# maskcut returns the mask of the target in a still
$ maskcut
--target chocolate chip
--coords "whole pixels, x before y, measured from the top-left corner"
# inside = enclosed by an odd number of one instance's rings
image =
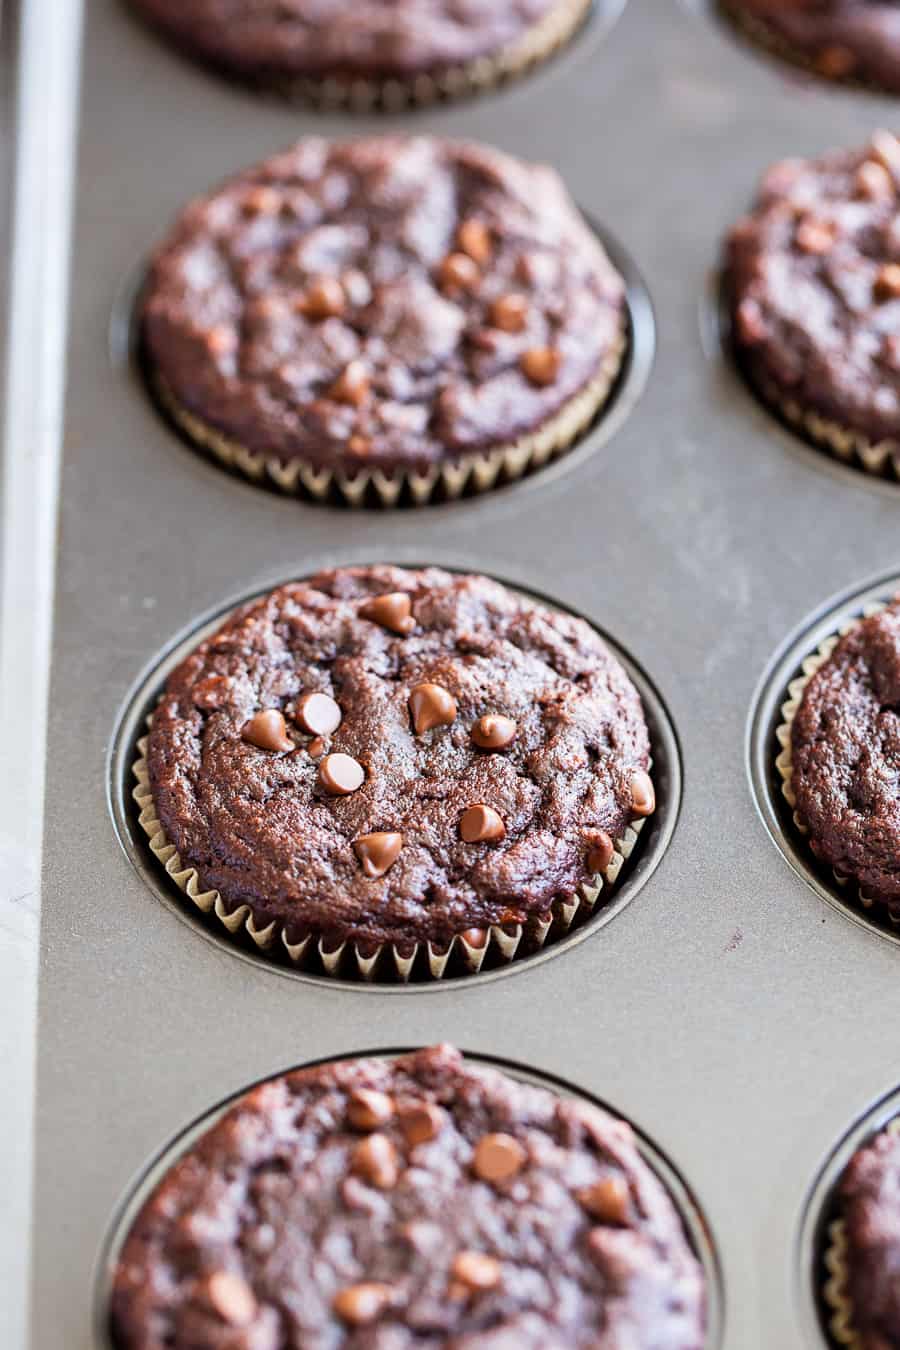
[[[474,1171],[480,1179],[490,1182],[504,1181],[516,1175],[524,1166],[526,1159],[525,1150],[516,1138],[502,1132],[485,1135],[479,1141],[476,1147],[473,1160]]]
[[[393,1303],[395,1295],[392,1286],[382,1283],[366,1282],[344,1288],[335,1296],[332,1307],[341,1320],[353,1326],[362,1326],[375,1322],[386,1309]]]
[[[367,1131],[375,1130],[392,1119],[395,1109],[393,1100],[388,1094],[368,1089],[356,1089],[348,1102],[347,1115],[350,1124],[356,1129]]]
[[[358,360],[351,360],[329,389],[328,396],[339,402],[359,407],[368,397],[370,387],[369,375],[364,363]]]
[[[630,1194],[628,1186],[624,1178],[617,1176],[608,1176],[576,1192],[578,1201],[589,1214],[605,1223],[615,1225],[626,1225],[629,1216]]]
[[[281,194],[271,186],[260,184],[249,189],[244,196],[242,203],[244,209],[250,214],[270,215],[276,213],[280,210],[282,202]]]
[[[461,837],[465,843],[488,842],[495,842],[502,839],[506,832],[504,822],[495,810],[482,804],[475,804],[466,809],[460,818],[459,827]]]
[[[857,63],[857,58],[853,51],[847,47],[839,44],[833,44],[822,48],[816,55],[814,59],[815,68],[823,75],[829,78],[841,79],[847,76],[855,70]]]
[[[340,282],[333,278],[323,277],[316,280],[302,296],[299,303],[299,307],[304,315],[315,320],[340,316],[344,312],[346,301],[344,290]]]
[[[442,1109],[433,1103],[425,1101],[402,1102],[398,1108],[398,1118],[401,1130],[410,1146],[414,1146],[428,1142],[437,1137],[443,1127],[445,1117]]]
[[[497,1287],[501,1279],[502,1269],[499,1261],[492,1257],[478,1251],[462,1251],[455,1257],[451,1267],[451,1275],[471,1292],[487,1292]]]
[[[372,1185],[383,1190],[392,1189],[396,1184],[399,1174],[398,1155],[395,1146],[385,1135],[372,1134],[358,1144],[354,1149],[351,1156],[351,1167],[354,1172]]]
[[[884,200],[894,195],[895,190],[893,178],[883,165],[872,160],[867,160],[860,165],[856,175],[856,190],[862,197],[875,201]]]
[[[492,243],[490,230],[484,222],[476,218],[472,217],[461,222],[457,231],[457,244],[462,251],[477,264],[484,266],[490,259],[492,252]]]
[[[442,289],[450,292],[459,290],[472,291],[476,289],[480,281],[480,272],[476,263],[466,253],[454,252],[445,257],[439,268],[439,281]]]
[[[256,1316],[257,1308],[256,1299],[250,1286],[239,1274],[227,1271],[217,1271],[210,1275],[206,1287],[209,1302],[220,1317],[229,1324],[240,1327],[248,1326]]]
[[[314,736],[329,736],[338,728],[342,719],[342,712],[337,702],[327,694],[315,692],[304,696],[297,705],[296,719],[303,729]]]
[[[343,753],[334,753],[326,756],[319,765],[319,781],[330,795],[348,795],[359,789],[364,781],[365,775],[363,768],[356,760]]]
[[[214,710],[220,708],[226,701],[233,684],[232,678],[222,675],[210,675],[194,684],[191,691],[192,700],[196,707],[208,710]]]
[[[411,613],[411,596],[404,592],[395,592],[381,595],[365,602],[360,606],[359,613],[362,618],[373,621],[381,626],[401,635],[408,634],[416,625]]]
[[[873,293],[876,299],[881,302],[891,301],[900,298],[900,264],[890,263],[881,267],[878,273],[873,286]]]
[[[395,832],[375,832],[357,838],[353,843],[353,847],[367,876],[371,878],[379,878],[384,875],[398,858],[403,846],[403,834]]]
[[[231,329],[224,325],[216,325],[209,330],[205,338],[205,344],[209,352],[217,357],[231,354],[236,351],[238,344],[237,334]]]
[[[561,355],[559,351],[553,348],[533,348],[526,351],[520,356],[520,368],[529,381],[538,386],[547,386],[553,383],[557,377],[561,364]]]
[[[527,322],[529,305],[526,297],[517,293],[509,293],[499,297],[492,303],[489,313],[491,323],[497,328],[505,332],[514,333],[522,331],[525,327]]]
[[[874,157],[890,171],[895,172],[900,172],[900,139],[890,131],[879,129],[871,137],[870,144]]]
[[[809,218],[802,221],[797,227],[795,234],[796,243],[803,251],[815,255],[821,255],[830,251],[835,241],[835,232],[834,227],[826,223]]]
[[[655,789],[649,774],[642,770],[638,770],[632,777],[631,784],[632,810],[639,816],[649,816],[655,811]]]
[[[456,701],[450,693],[439,685],[431,683],[420,683],[411,690],[408,701],[415,734],[420,735],[438,726],[449,725],[455,720],[457,713]]]
[[[311,757],[317,758],[323,754],[325,747],[325,740],[321,737],[314,737],[308,744],[306,748]]]
[[[268,709],[256,714],[243,725],[241,733],[243,739],[263,750],[274,752],[287,752],[295,749],[294,744],[287,734],[285,718],[282,713],[274,709]]]
[[[598,830],[587,832],[589,847],[587,858],[587,865],[590,872],[594,874],[604,873],[611,861],[614,853],[613,839],[604,831]]]
[[[471,737],[475,744],[483,749],[496,750],[504,749],[511,744],[517,733],[518,727],[514,719],[501,715],[489,714],[481,717],[474,724],[471,731]]]

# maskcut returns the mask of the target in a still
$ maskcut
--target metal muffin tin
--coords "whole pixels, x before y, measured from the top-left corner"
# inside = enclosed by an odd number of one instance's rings
[[[895,123],[897,101],[805,80],[737,38],[701,0],[640,0],[604,7],[568,51],[498,94],[400,116],[328,115],[258,97],[194,68],[144,29],[119,0],[88,0],[79,104],[69,96],[78,1],[22,0],[3,16],[19,20],[21,88],[13,276],[27,277],[29,304],[10,305],[16,374],[0,417],[17,431],[18,478],[4,499],[4,538],[36,503],[52,519],[53,503],[30,450],[56,451],[52,410],[67,378],[48,736],[34,1129],[27,1128],[28,1066],[7,1082],[18,1159],[35,1149],[30,1333],[0,1336],[9,1350],[93,1350],[94,1269],[107,1229],[131,1182],[168,1139],[231,1093],[289,1063],[441,1040],[559,1077],[632,1119],[676,1165],[703,1210],[723,1277],[724,1332],[711,1328],[710,1350],[780,1350],[825,1344],[810,1307],[809,1262],[797,1259],[814,1178],[849,1125],[899,1083],[900,1066],[886,1033],[900,1007],[898,946],[841,916],[774,848],[755,810],[746,747],[755,688],[780,644],[863,578],[896,573],[900,486],[875,480],[804,445],[753,399],[719,341],[715,279],[723,233],[751,200],[759,173],[775,158],[861,143],[875,127]],[[191,931],[153,894],[119,848],[107,798],[113,738],[131,691],[176,636],[233,597],[280,577],[359,560],[429,562],[491,573],[589,616],[647,672],[671,715],[685,770],[682,812],[659,867],[616,921],[504,979],[471,978],[398,998],[392,992],[278,978]],[[640,399],[615,404],[620,422],[526,482],[470,500],[419,510],[353,513],[278,497],[232,478],[179,441],[151,404],[127,359],[110,359],[108,332],[143,261],[189,196],[306,133],[349,135],[390,128],[474,137],[557,165],[586,214],[623,245],[648,289],[656,321],[655,363]],[[66,168],[75,168],[68,370],[44,335],[65,304]],[[44,592],[4,616],[4,640],[19,647],[19,673],[28,670]],[[6,1023],[28,1045],[31,998],[5,982]],[[23,928],[10,949],[28,961],[32,929]],[[76,116],[81,127],[77,164],[68,153]],[[9,1224],[9,1251],[21,1249],[21,1222]],[[18,734],[20,763],[40,751]],[[25,1277],[10,1281],[13,1310]]]

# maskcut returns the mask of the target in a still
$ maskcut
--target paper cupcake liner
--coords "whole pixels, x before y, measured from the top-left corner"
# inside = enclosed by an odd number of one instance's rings
[[[348,940],[332,948],[314,932],[294,941],[285,926],[276,920],[258,927],[250,905],[240,904],[230,910],[217,889],[202,889],[196,869],[184,863],[159,821],[150,786],[146,758],[147,736],[137,743],[138,757],[132,769],[136,782],[131,794],[139,810],[139,825],[149,839],[150,851],[181,892],[205,915],[215,917],[232,936],[245,932],[261,952],[286,954],[293,966],[315,973],[373,981],[408,982],[416,969],[436,980],[448,973],[479,973],[489,955],[494,966],[534,952],[590,917],[597,908],[601,893],[610,891],[634,849],[647,817],[635,817],[616,842],[612,859],[603,873],[594,874],[566,899],[557,900],[547,914],[530,918],[525,924],[494,925],[483,929],[469,928],[454,936],[446,947],[427,941],[404,945],[385,943],[369,947]]]
[[[889,473],[900,480],[900,441],[891,438],[874,443],[862,433],[853,431],[832,420],[806,409],[794,399],[785,398],[775,387],[765,382],[754,382],[754,387],[758,388],[763,398],[779,412],[788,423],[819,448],[826,450],[842,462],[853,464],[871,474],[883,477]]]
[[[828,1225],[828,1238],[823,1258],[823,1262],[827,1276],[822,1289],[822,1295],[825,1305],[829,1309],[828,1329],[833,1342],[850,1350],[862,1350],[862,1342],[854,1326],[853,1307],[850,1292],[849,1270],[847,1260],[848,1244],[844,1218],[836,1218]],[[883,1129],[894,1135],[900,1133],[900,1117],[896,1117]]]
[[[266,79],[259,87],[290,100],[303,100],[323,111],[396,112],[408,107],[424,107],[442,101],[478,95],[522,75],[549,58],[572,38],[587,18],[593,0],[560,0],[545,16],[518,39],[495,54],[406,79],[392,78],[380,80],[357,77],[315,76]]]
[[[819,68],[811,55],[791,45],[786,39],[763,22],[744,11],[740,5],[729,0],[719,0],[719,7],[728,19],[748,41],[768,55],[774,56],[820,81],[852,88],[868,90],[877,93],[889,93],[896,92],[858,75],[830,75]]]
[[[296,459],[286,464],[273,457],[250,450],[229,439],[185,409],[160,377],[150,374],[153,387],[164,409],[190,440],[213,454],[225,467],[238,471],[254,482],[272,485],[284,492],[322,502],[337,494],[349,506],[360,507],[371,501],[383,507],[394,507],[404,495],[416,506],[427,504],[435,495],[440,499],[456,499],[468,490],[479,494],[503,483],[513,482],[569,449],[587,429],[606,402],[619,371],[628,345],[624,326],[604,359],[599,373],[552,418],[534,432],[521,437],[515,443],[484,452],[470,454],[423,471],[404,469],[391,473],[376,469],[349,474],[329,467],[320,468]]]
[[[829,657],[840,639],[855,628],[861,620],[882,612],[886,607],[883,603],[874,603],[865,607],[860,616],[853,619],[823,641],[815,651],[804,659],[801,665],[801,673],[788,684],[788,698],[782,705],[782,722],[776,727],[775,734],[781,749],[775,760],[775,765],[782,782],[782,794],[792,811],[793,824],[804,837],[809,838],[810,832],[796,808],[796,799],[791,782],[793,765],[791,735],[792,725],[807,685],[812,677]],[[876,897],[869,896],[852,878],[832,868],[833,878],[841,888],[851,887],[863,908],[868,909],[879,903]],[[896,917],[888,910],[891,923],[900,926],[900,914]]]

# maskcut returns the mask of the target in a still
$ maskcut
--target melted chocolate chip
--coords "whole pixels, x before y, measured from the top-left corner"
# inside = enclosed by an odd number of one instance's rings
[[[330,795],[349,795],[361,787],[365,779],[365,773],[361,765],[349,756],[342,753],[334,753],[326,756],[319,765],[319,782]]]
[[[272,709],[262,711],[256,714],[244,724],[241,735],[244,739],[259,748],[267,751],[284,753],[294,749],[294,743],[287,734],[285,718],[281,712]]]
[[[506,832],[503,820],[495,810],[482,804],[476,804],[466,809],[461,816],[459,827],[461,836],[465,843],[488,842],[496,842],[504,838]]]

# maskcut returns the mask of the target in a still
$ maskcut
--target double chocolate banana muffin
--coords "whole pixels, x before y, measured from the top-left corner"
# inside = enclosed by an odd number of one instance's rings
[[[840,1233],[834,1236],[829,1261],[832,1277],[826,1296],[840,1318],[841,1329],[851,1332],[853,1338],[840,1337],[857,1350],[897,1350],[900,1345],[900,1294],[896,1274],[900,1253],[900,1132],[889,1126],[858,1150],[849,1163],[839,1185],[838,1202]]]
[[[355,0],[351,5],[342,0],[131,0],[137,9],[185,52],[235,77],[272,90],[330,103],[353,103],[365,108],[380,102],[423,102],[482,89],[518,73],[546,57],[573,34],[588,12],[590,0],[401,0]]]
[[[241,175],[187,208],[151,264],[141,306],[142,345],[150,381],[188,436],[236,469],[292,492],[394,503],[402,492],[419,502],[517,477],[567,447],[603,404],[622,360],[626,324],[625,285],[552,169],[525,164],[489,147],[425,138],[382,137],[334,144],[313,138]]]
[[[758,393],[819,444],[844,458],[855,454],[864,468],[875,471],[897,462],[900,432],[900,142],[892,133],[878,131],[862,149],[832,152],[814,160],[792,159],[775,165],[764,177],[755,209],[730,232],[727,253],[727,276],[734,342],[738,359]]]
[[[114,1273],[111,1326],[117,1350],[282,1350],[400,1350],[475,1347],[502,1350],[701,1350],[704,1339],[705,1281],[666,1190],[640,1156],[628,1125],[598,1109],[468,1064],[446,1045],[392,1060],[346,1061],[293,1072],[265,1083],[240,1099],[168,1172],[135,1219]]]
[[[721,0],[724,9],[753,37],[786,58],[830,80],[862,82],[890,92],[900,92],[900,9],[888,0]]]
[[[809,678],[792,721],[790,733],[791,761],[790,787],[798,821],[807,829],[813,852],[845,878],[854,879],[866,898],[883,902],[900,918],[900,599],[878,613],[860,621],[847,632]]]
[[[155,711],[141,766],[145,828],[169,871],[195,869],[194,893],[214,888],[224,915],[248,908],[254,926],[295,943],[310,934],[332,948],[350,940],[369,952],[389,943],[406,952],[423,942],[444,948],[460,933],[482,942],[490,925],[546,924],[559,907],[618,871],[622,836],[654,810],[648,732],[639,695],[621,665],[585,621],[541,606],[483,577],[377,566],[341,569],[282,587],[238,610],[173,671]]]

